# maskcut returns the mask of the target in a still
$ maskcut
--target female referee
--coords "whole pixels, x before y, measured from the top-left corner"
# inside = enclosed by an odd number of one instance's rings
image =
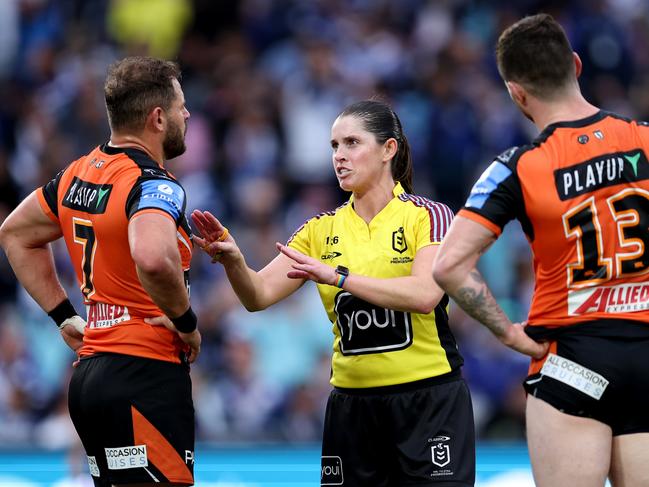
[[[285,245],[276,244],[280,254],[258,273],[251,269],[227,229],[211,213],[195,210],[191,216],[202,236],[194,239],[204,250],[224,266],[228,279],[243,305],[250,311],[262,310],[295,292],[306,280],[314,280],[333,326],[332,389],[327,406],[322,444],[321,485],[345,485],[359,487],[425,486],[446,487],[474,486],[475,475],[475,442],[472,406],[469,392],[459,370],[463,362],[448,324],[448,298],[432,279],[433,260],[454,214],[446,205],[412,194],[412,166],[409,145],[396,114],[386,103],[370,100],[349,105],[334,121],[331,131],[334,170],[341,188],[352,193],[349,200],[335,210],[316,215],[297,230]]]

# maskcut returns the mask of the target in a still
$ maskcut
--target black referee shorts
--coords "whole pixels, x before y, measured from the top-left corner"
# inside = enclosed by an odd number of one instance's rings
[[[475,480],[475,437],[472,404],[467,385],[457,371],[444,376],[413,383],[369,389],[335,389],[331,392],[327,406],[324,429],[321,468],[321,486],[338,485],[356,487],[432,486],[439,487],[473,487]]]
[[[157,360],[117,354],[99,354],[82,360],[73,373],[69,389],[69,409],[71,418],[87,453],[90,470],[95,486],[105,487],[114,484],[170,482],[193,486],[194,444],[194,415],[191,384],[188,368],[184,365]]]

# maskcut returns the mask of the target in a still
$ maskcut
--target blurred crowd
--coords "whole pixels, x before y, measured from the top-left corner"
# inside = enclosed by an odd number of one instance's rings
[[[493,49],[498,32],[521,16],[542,11],[551,13],[563,24],[584,65],[581,85],[588,101],[627,116],[649,119],[649,3],[644,0],[499,1],[431,0],[1,0],[0,5],[0,221],[35,187],[45,183],[67,164],[109,138],[102,91],[107,64],[128,54],[148,54],[178,61],[183,71],[183,88],[191,115],[187,137],[188,152],[167,165],[189,191],[188,209],[209,209],[227,225],[253,268],[259,269],[276,255],[274,241],[284,241],[309,217],[337,206],[348,197],[337,188],[331,164],[329,132],[333,119],[348,103],[378,95],[389,101],[401,118],[413,151],[416,192],[459,210],[473,182],[499,152],[533,139],[537,130],[514,108],[496,71]],[[202,354],[192,369],[199,441],[319,441],[329,383],[332,331],[313,285],[308,284],[290,299],[263,312],[249,314],[237,302],[220,267],[198,254],[192,266],[192,300],[203,336]],[[67,448],[77,441],[67,415],[65,393],[74,356],[63,344],[50,320],[18,286],[4,255],[0,255],[0,446],[36,445],[47,448]],[[464,373],[472,389],[479,439],[522,439],[524,394],[521,384],[529,362],[498,343],[489,332],[451,306],[451,325],[465,359]],[[482,270],[511,319],[524,320],[534,283],[527,243],[513,223],[483,259]],[[82,309],[80,295],[63,245],[54,246],[58,270],[77,309]]]

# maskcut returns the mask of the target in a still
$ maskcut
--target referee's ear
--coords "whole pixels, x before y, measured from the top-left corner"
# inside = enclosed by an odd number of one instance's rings
[[[384,153],[383,160],[385,162],[389,162],[393,159],[396,154],[398,150],[398,144],[395,138],[390,138],[384,143],[383,148]]]

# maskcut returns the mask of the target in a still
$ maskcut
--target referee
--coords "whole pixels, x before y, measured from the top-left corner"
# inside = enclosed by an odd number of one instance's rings
[[[448,298],[432,279],[432,266],[440,244],[454,214],[446,205],[412,194],[412,165],[409,146],[396,113],[385,103],[372,100],[349,105],[334,121],[331,132],[333,166],[341,188],[352,193],[348,201],[336,209],[311,218],[295,232],[286,245],[277,244],[279,255],[258,273],[252,270],[226,228],[208,212],[194,211],[192,217],[202,236],[195,241],[224,266],[229,280],[243,305],[251,312],[264,309],[296,291],[306,280],[314,280],[333,326],[332,389],[327,406],[322,447],[321,484],[378,487],[409,485],[447,487],[473,486],[475,477],[475,444],[471,397],[459,370],[463,362],[448,324]]]

